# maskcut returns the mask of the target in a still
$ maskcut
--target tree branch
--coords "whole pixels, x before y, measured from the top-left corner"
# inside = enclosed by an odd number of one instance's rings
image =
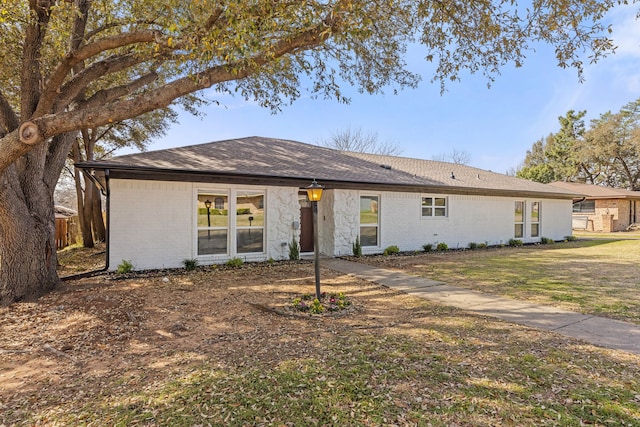
[[[80,47],[76,50],[70,51],[60,62],[52,74],[41,97],[37,108],[34,114],[37,117],[51,112],[57,96],[65,79],[76,64],[95,56],[103,52],[139,43],[149,43],[151,42],[160,43],[162,39],[162,33],[157,30],[145,30],[131,33],[124,33],[108,37]]]

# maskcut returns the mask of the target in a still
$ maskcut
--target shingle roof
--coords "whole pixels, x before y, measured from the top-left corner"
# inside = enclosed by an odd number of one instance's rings
[[[542,184],[466,166],[448,163],[408,158],[346,152],[289,140],[260,137],[248,137],[121,156],[104,161],[79,163],[76,167],[101,171],[109,170],[113,177],[133,178],[142,179],[194,179],[205,181],[209,175],[211,181],[222,176],[232,179],[241,177],[259,179],[263,182],[292,182],[296,185],[314,178],[327,187],[342,188],[381,188],[388,187],[404,191],[423,191],[471,194],[517,195],[524,194],[563,198],[576,196],[573,192]]]
[[[635,198],[640,199],[640,191],[632,191],[628,190],[589,184],[557,181],[549,184],[550,185],[560,189],[572,191],[588,198],[604,198],[608,199],[615,198]]]
[[[294,141],[260,137],[248,137],[140,153],[115,157],[104,162],[92,163],[94,167],[98,164],[113,167],[147,168],[180,171],[188,171],[209,172],[270,177],[314,179],[325,181],[362,182],[371,180],[379,183],[417,185],[426,183],[409,174],[398,171],[390,171],[380,167],[374,168],[369,162],[345,156],[339,151]]]
[[[445,162],[425,160],[412,158],[361,153],[343,152],[344,154],[354,157],[367,160],[374,163],[390,165],[393,169],[400,170],[422,178],[431,179],[439,182],[448,187],[454,187],[495,190],[513,190],[526,192],[551,193],[557,193],[558,190],[547,185],[464,165]]]

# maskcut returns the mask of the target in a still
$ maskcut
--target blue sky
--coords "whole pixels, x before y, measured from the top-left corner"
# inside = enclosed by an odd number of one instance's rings
[[[351,98],[351,104],[345,105],[333,100],[312,99],[304,96],[274,115],[252,102],[228,96],[219,97],[210,90],[203,97],[222,103],[206,107],[204,119],[181,113],[179,124],[174,124],[165,137],[151,142],[147,150],[154,150],[248,136],[262,136],[316,143],[343,129],[350,128],[376,133],[380,141],[391,143],[399,148],[402,156],[429,159],[455,149],[468,152],[471,156],[470,165],[502,173],[518,165],[535,141],[559,129],[558,118],[570,110],[587,110],[587,122],[607,111],[617,112],[623,105],[640,97],[640,22],[635,19],[636,6],[615,9],[608,18],[614,25],[613,39],[618,46],[617,53],[585,68],[585,82],[579,83],[576,69],[560,69],[556,64],[552,49],[542,45],[529,53],[523,67],[518,69],[510,65],[505,66],[489,89],[485,76],[464,74],[461,82],[448,83],[446,92],[441,96],[439,83],[430,83],[429,65],[420,52],[412,52],[409,63],[412,71],[422,73],[423,79],[418,89],[407,89],[394,96],[391,89],[384,95],[362,95],[353,90],[345,90]],[[130,151],[124,150],[115,154],[124,154]]]

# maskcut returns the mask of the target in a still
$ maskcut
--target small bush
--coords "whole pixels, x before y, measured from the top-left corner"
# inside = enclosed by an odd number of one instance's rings
[[[474,242],[470,242],[468,245],[468,248],[472,250],[474,250],[478,248],[479,246],[479,244]]]
[[[243,265],[245,263],[244,262],[241,258],[237,257],[236,257],[229,259],[225,264],[226,266],[231,267],[239,267]]]
[[[289,246],[289,260],[299,260],[300,258],[300,248],[298,243],[294,236],[290,244],[289,242],[288,248]]]
[[[251,214],[251,212],[250,208],[238,208],[237,211],[237,215],[247,215]]]
[[[444,251],[448,250],[448,245],[446,243],[442,242],[441,242],[437,244],[436,249],[438,251]]]
[[[352,246],[353,254],[355,257],[359,257],[362,256],[362,247],[360,243],[359,236],[357,236],[355,241]]]
[[[347,309],[351,306],[350,300],[342,293],[327,295],[327,292],[321,293],[320,300],[316,298],[314,294],[305,294],[301,297],[294,298],[291,305],[296,311],[308,312],[312,314],[320,314],[326,311],[330,312],[334,312]]]
[[[119,274],[123,274],[132,272],[134,269],[134,267],[130,260],[122,260],[120,264],[118,266],[116,272]]]
[[[508,244],[509,246],[518,247],[523,245],[523,241],[520,239],[513,239],[513,238],[509,240]]]
[[[386,255],[398,254],[400,251],[398,246],[396,245],[392,245],[384,249],[383,255],[388,256]]]
[[[575,236],[573,235],[569,235],[564,237],[565,240],[570,242],[571,241],[576,241],[579,239]]]
[[[192,259],[183,259],[182,263],[186,271],[192,271],[196,269],[198,265],[198,260],[194,258],[190,258]]]
[[[555,243],[554,239],[546,237],[542,237],[540,241],[541,244],[553,244]]]
[[[429,243],[422,245],[422,247],[424,252],[429,252],[433,250],[433,244]]]
[[[479,243],[478,245],[478,249],[484,249],[488,248],[488,243],[484,242],[483,243]]]

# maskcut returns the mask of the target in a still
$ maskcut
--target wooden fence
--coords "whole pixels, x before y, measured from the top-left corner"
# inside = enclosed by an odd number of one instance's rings
[[[76,244],[79,233],[79,222],[77,216],[73,216],[69,217],[56,217],[56,246],[58,250],[62,249],[71,244]]]

